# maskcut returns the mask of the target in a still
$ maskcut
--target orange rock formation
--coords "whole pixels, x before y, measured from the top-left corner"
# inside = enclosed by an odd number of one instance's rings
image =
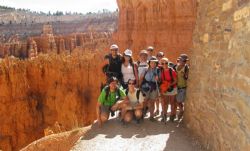
[[[123,52],[126,48],[130,48],[138,54],[139,50],[144,49],[149,45],[155,46],[156,51],[162,50],[161,51],[165,52],[167,57],[171,59],[175,59],[179,54],[184,52],[188,54],[192,44],[192,35],[194,28],[195,24],[196,12],[196,1],[192,0],[151,0],[147,1],[143,0],[117,0],[118,5],[119,9],[119,19],[118,32],[114,34],[114,40],[118,43],[121,48]]]
[[[1,134],[0,139],[0,149],[7,151],[20,149],[26,145],[46,135],[85,126],[92,123],[95,118],[95,106],[98,94],[99,94],[99,83],[95,82],[102,80],[101,71],[99,67],[101,63],[101,59],[97,59],[93,65],[92,60],[95,58],[99,58],[103,55],[98,52],[94,53],[94,52],[89,53],[85,52],[85,55],[82,56],[77,53],[70,55],[41,55],[34,59],[21,61],[15,58],[2,60],[0,64],[0,107],[1,105],[0,114],[0,130]]]

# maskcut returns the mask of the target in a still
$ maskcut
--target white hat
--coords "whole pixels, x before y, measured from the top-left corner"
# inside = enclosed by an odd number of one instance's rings
[[[116,44],[112,44],[114,45],[111,45],[110,49],[112,50],[113,49],[119,49],[119,48]]]
[[[152,50],[153,52],[154,48],[155,47],[150,46],[146,49],[148,50]]]
[[[131,58],[132,54],[132,50],[128,49],[127,48],[124,52],[125,57],[126,56],[130,56]]]

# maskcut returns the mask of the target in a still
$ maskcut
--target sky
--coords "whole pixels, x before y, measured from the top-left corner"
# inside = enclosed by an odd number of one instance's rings
[[[117,7],[116,0],[0,0],[0,5],[18,8],[22,8],[29,9],[32,11],[54,12],[58,11],[69,12],[69,11],[74,12],[84,13],[91,12],[98,12],[98,10],[107,9],[113,11],[117,9]]]

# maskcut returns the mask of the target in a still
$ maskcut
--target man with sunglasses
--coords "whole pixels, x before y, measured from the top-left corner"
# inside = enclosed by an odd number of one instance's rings
[[[106,55],[109,57],[106,57],[108,61],[105,62],[103,66],[107,66],[106,71],[105,69],[105,74],[107,77],[108,80],[111,77],[116,77],[121,84],[122,78],[121,68],[122,62],[122,56],[119,52],[119,48],[116,44],[112,44],[114,45],[111,45],[110,50],[110,54]]]

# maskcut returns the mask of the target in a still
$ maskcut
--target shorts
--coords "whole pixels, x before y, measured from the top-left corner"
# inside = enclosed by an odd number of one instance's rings
[[[185,101],[186,97],[186,88],[181,88],[183,89],[178,89],[178,93],[176,97],[178,103],[179,102],[180,103]]]
[[[172,96],[177,95],[177,87],[175,88],[170,92],[167,91],[164,95],[167,96]]]
[[[145,96],[145,100],[155,100],[159,97],[158,96],[157,90],[152,90],[154,91],[144,92]]]
[[[100,108],[101,113],[104,113],[109,114],[110,112],[110,106],[107,106],[101,105]]]

